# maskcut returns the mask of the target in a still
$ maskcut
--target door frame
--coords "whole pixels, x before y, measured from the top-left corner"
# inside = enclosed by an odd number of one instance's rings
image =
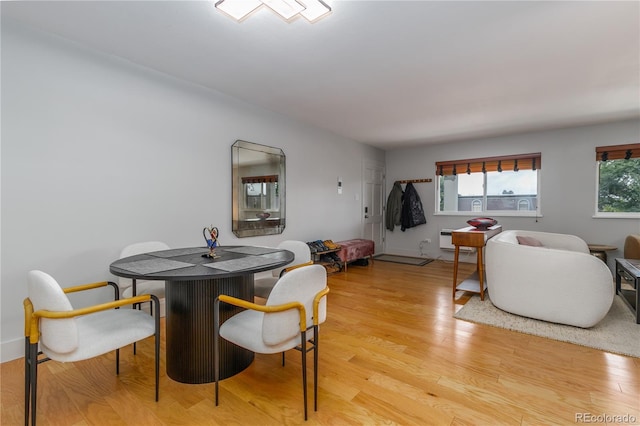
[[[382,192],[380,201],[382,214],[381,238],[382,240],[380,250],[376,250],[377,253],[384,253],[386,248],[386,228],[384,225],[384,220],[386,212],[386,165],[384,162],[371,159],[362,159],[361,178],[361,192],[360,215],[361,222],[360,231],[361,238],[365,236],[365,222],[364,201],[367,183],[369,182],[367,170],[371,168],[377,169],[381,171],[382,181],[381,183],[382,187]]]

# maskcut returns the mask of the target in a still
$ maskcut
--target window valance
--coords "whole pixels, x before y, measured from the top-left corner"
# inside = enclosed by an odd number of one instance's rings
[[[244,184],[259,183],[269,183],[278,182],[278,175],[266,175],[264,176],[258,176],[242,177],[242,183]]]
[[[527,154],[489,157],[449,161],[436,162],[436,174],[442,176],[448,175],[467,174],[481,172],[494,172],[528,170],[537,170],[541,169],[541,153],[531,153]]]
[[[640,143],[634,144],[619,145],[596,147],[596,161],[602,161],[623,159],[640,158]]]

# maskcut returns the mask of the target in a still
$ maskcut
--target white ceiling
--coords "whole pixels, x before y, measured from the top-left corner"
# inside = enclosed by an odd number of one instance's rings
[[[640,3],[636,1],[510,1],[446,1],[332,1],[333,13],[313,25],[302,19],[288,24],[266,9],[239,24],[215,10],[212,2],[173,1],[1,2],[2,19],[14,19],[130,61],[227,94],[361,142],[384,149],[623,119],[640,116]]]

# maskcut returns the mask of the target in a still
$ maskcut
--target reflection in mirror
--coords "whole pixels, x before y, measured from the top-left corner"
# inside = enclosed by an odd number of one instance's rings
[[[238,237],[242,237],[277,234],[282,233],[285,227],[285,155],[281,149],[239,140],[232,145],[232,209],[232,227],[234,234]]]

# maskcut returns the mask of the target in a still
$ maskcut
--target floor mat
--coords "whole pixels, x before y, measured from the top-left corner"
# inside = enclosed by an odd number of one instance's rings
[[[378,261],[383,261],[397,263],[414,265],[419,266],[423,266],[433,261],[434,259],[419,258],[415,257],[404,256],[385,254],[374,256],[374,260]]]

